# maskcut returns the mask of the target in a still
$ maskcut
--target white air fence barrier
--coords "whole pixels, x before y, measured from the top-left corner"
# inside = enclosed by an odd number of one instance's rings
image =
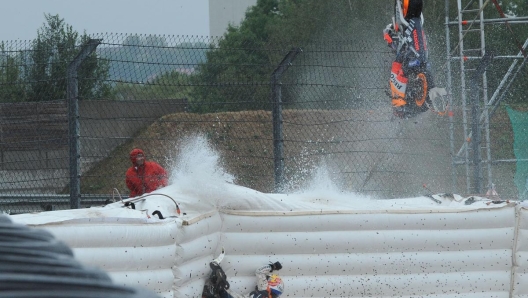
[[[200,297],[204,282],[210,272],[209,263],[224,247],[227,252],[222,266],[234,291],[248,294],[255,286],[254,269],[270,262],[281,261],[283,268],[280,273],[285,283],[284,297],[528,297],[528,213],[520,202],[494,201],[483,198],[440,195],[407,199],[377,200],[351,195],[336,195],[298,194],[292,195],[266,194],[227,183],[225,188],[216,195],[186,192],[173,185],[132,201],[133,205],[120,201],[102,207],[11,216],[13,221],[48,230],[73,248],[76,258],[85,264],[97,266],[108,272],[116,284],[150,289],[163,297]],[[160,211],[164,219],[152,214],[156,210]]]

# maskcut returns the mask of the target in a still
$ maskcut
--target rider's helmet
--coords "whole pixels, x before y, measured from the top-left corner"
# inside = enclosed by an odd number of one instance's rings
[[[423,6],[423,0],[401,0],[402,9],[402,13],[405,19],[408,20],[412,18],[421,17]]]
[[[272,274],[272,275],[268,277],[268,287],[273,297],[279,297],[283,292],[284,288],[284,284],[280,276],[276,274]]]

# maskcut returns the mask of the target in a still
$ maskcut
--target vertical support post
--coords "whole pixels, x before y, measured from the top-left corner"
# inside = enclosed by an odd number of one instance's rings
[[[462,5],[461,0],[457,0],[457,7],[458,33],[459,39],[458,43],[460,71],[461,102],[462,106],[462,118],[463,124],[464,140],[469,140],[469,135],[467,121],[468,117],[466,108],[467,106],[466,89],[466,85],[465,66],[463,56],[464,58],[464,38],[463,40],[464,33],[463,22]],[[464,162],[466,173],[466,191],[470,193],[470,174],[469,143],[464,148]]]
[[[471,103],[472,133],[471,131],[472,136],[471,140],[473,155],[473,179],[474,193],[478,194],[482,192],[482,166],[481,162],[482,160],[480,147],[481,141],[480,109],[479,96],[479,89],[481,80],[486,70],[493,58],[493,54],[489,52],[486,52],[483,57],[473,76],[472,81]]]
[[[483,97],[482,99],[483,105],[483,109],[481,114],[479,118],[479,122],[483,115],[484,121],[483,125],[485,129],[484,137],[486,144],[486,152],[487,168],[488,188],[491,188],[493,180],[492,173],[492,162],[491,151],[490,130],[489,111],[488,98],[488,86],[487,75],[485,71],[482,75],[483,92],[482,93]],[[481,54],[485,55],[486,50],[485,27],[485,18],[483,10],[480,10],[480,25]],[[484,7],[484,0],[479,0],[479,7]],[[481,138],[484,136],[480,136]]]
[[[478,194],[481,193],[482,187],[482,178],[481,152],[480,148],[481,140],[481,133],[479,117],[480,111],[479,98],[479,94],[478,85],[474,81],[474,87],[476,87],[471,94],[471,115],[472,123],[471,127],[472,135],[471,142],[473,154],[473,181],[474,193]]]
[[[457,174],[455,160],[455,138],[454,133],[455,129],[452,109],[453,105],[453,101],[452,78],[452,68],[451,64],[452,58],[450,40],[449,15],[449,0],[445,0],[445,24],[446,42],[447,64],[446,73],[447,81],[448,103],[449,131],[450,139],[450,152],[452,159],[451,165],[452,185],[452,193],[457,193]]]
[[[83,60],[91,54],[102,41],[98,39],[90,39],[83,47],[79,53],[68,66],[67,71],[67,90],[68,110],[69,158],[70,180],[70,209],[76,209],[80,208],[80,139],[79,111],[78,96],[78,76],[77,72]]]
[[[302,51],[300,48],[292,48],[289,52],[283,59],[276,69],[273,72],[271,76],[271,92],[273,127],[274,164],[275,192],[281,192],[284,181],[284,153],[282,112],[282,98],[281,81],[282,74],[286,71],[293,61],[298,53]]]

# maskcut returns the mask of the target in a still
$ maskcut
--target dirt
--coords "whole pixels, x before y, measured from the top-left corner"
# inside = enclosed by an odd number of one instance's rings
[[[284,156],[286,185],[291,188],[302,187],[314,182],[312,177],[316,169],[324,166],[328,170],[328,174],[340,189],[386,198],[399,197],[429,193],[453,192],[448,118],[427,112],[412,120],[395,119],[388,108],[380,111],[370,110],[285,110],[283,115],[284,127]],[[110,194],[116,189],[121,193],[127,193],[123,174],[130,165],[128,154],[133,147],[143,148],[150,159],[168,167],[171,159],[179,155],[179,148],[185,137],[197,133],[205,135],[215,149],[220,153],[224,169],[236,177],[235,183],[264,192],[274,192],[273,131],[271,113],[266,111],[244,111],[207,114],[177,113],[163,117],[138,133],[133,140],[115,149],[109,157],[82,176],[81,183],[81,193],[96,194]],[[512,151],[503,149],[513,143],[511,134],[503,132],[508,129],[503,113],[499,115],[492,131],[492,148],[503,157],[511,156]],[[465,193],[465,173],[460,169],[457,181],[458,193]],[[511,174],[511,167],[499,171],[504,180]],[[501,187],[509,184],[498,182]]]

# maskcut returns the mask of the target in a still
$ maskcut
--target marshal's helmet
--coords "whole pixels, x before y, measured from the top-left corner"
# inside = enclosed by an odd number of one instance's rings
[[[423,0],[399,0],[401,4],[402,13],[405,19],[408,20],[412,18],[417,18],[421,17],[423,6]]]
[[[280,276],[275,274],[272,274],[272,275],[268,277],[268,287],[272,295],[272,297],[279,297],[283,292],[284,288],[284,284]]]

